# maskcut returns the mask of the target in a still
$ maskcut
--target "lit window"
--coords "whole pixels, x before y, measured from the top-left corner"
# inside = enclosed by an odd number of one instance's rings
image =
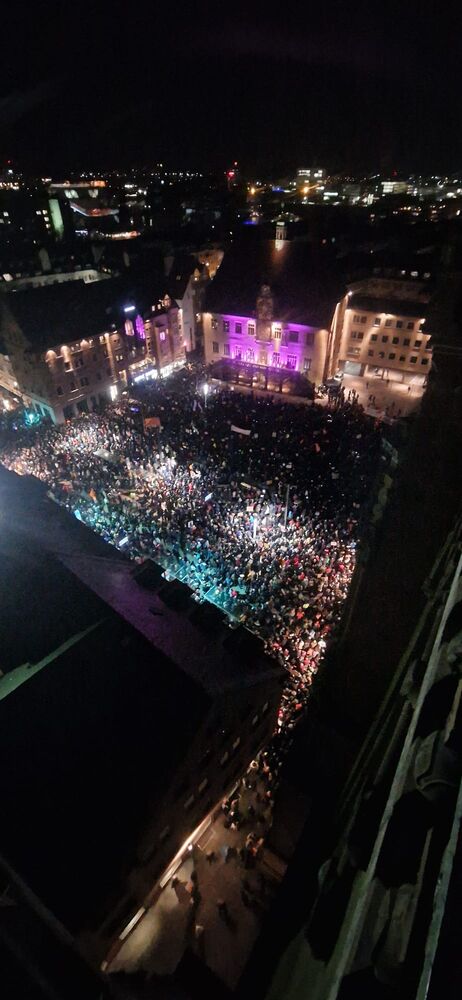
[[[276,339],[281,339],[282,335],[282,328],[279,326],[274,326],[273,329],[273,338]]]
[[[237,749],[240,744],[241,740],[240,736],[238,736],[235,740],[232,745],[232,749],[235,750]]]
[[[385,322],[385,327],[391,327],[392,325],[392,320],[391,318],[387,318]]]
[[[374,326],[380,326],[380,317],[375,317],[374,322]]]
[[[208,778],[204,778],[201,782],[198,787],[198,791],[200,795],[207,787],[209,783],[209,782]]]
[[[194,794],[191,794],[187,800],[185,802],[183,807],[185,811],[189,809],[192,805],[193,804],[195,799]]]
[[[224,356],[229,357],[230,357],[230,346],[229,344],[225,344],[223,348],[223,350]]]
[[[229,333],[230,329],[230,325],[229,321],[225,320],[223,322],[223,332],[225,333]]]
[[[222,766],[226,763],[229,758],[229,753],[230,752],[226,751],[225,752],[220,760],[220,765],[222,765]]]
[[[242,356],[242,348],[239,346],[234,346],[233,350],[234,358],[238,360],[241,360]]]
[[[294,355],[288,355],[287,358],[287,368],[291,370],[296,370],[297,364],[297,357]]]
[[[236,323],[235,326],[235,334],[240,335],[242,334],[242,324],[240,323]]]
[[[311,369],[311,358],[305,358],[303,364],[303,369],[305,373]]]
[[[251,324],[249,321],[248,325],[247,330],[249,336],[255,336],[255,324],[252,322]]]
[[[254,363],[254,350],[250,348],[246,351],[246,361],[250,363]]]
[[[281,364],[280,358],[280,354],[276,352],[272,354],[272,365],[275,367],[280,367],[280,362]]]
[[[165,331],[160,331],[159,336],[160,341],[165,341],[166,337]]]

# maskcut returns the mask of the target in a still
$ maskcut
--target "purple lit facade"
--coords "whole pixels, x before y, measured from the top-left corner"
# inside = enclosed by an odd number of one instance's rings
[[[226,359],[251,363],[262,367],[288,371],[295,371],[306,375],[312,381],[322,382],[325,361],[328,332],[312,326],[273,320],[267,325],[268,335],[258,336],[259,325],[256,317],[228,314],[213,314],[207,313],[204,317],[204,340],[206,360],[210,362]]]

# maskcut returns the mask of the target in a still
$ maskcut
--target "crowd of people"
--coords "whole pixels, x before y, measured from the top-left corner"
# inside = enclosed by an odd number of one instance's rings
[[[354,567],[356,546],[376,470],[380,446],[380,432],[353,397],[326,407],[317,404],[295,406],[234,391],[202,392],[194,376],[183,374],[167,384],[154,385],[98,414],[86,414],[61,426],[34,427],[10,433],[1,443],[0,458],[7,467],[22,474],[32,474],[48,484],[55,498],[111,543],[139,562],[148,556],[162,564],[169,575],[186,581],[200,598],[211,600],[263,637],[267,648],[288,670],[279,719],[280,749],[306,703],[313,677],[339,619]]]

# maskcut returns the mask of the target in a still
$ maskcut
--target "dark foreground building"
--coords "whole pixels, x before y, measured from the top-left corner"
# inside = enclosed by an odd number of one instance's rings
[[[188,849],[205,831],[215,812],[274,729],[281,691],[281,670],[263,654],[260,641],[243,629],[230,629],[224,615],[211,605],[196,603],[186,585],[166,581],[156,564],[136,566],[48,498],[43,484],[0,470],[0,491],[3,514],[1,540],[2,675],[0,681],[1,807],[0,851],[63,924],[71,931],[92,961],[99,964],[130,923],[174,873]]]

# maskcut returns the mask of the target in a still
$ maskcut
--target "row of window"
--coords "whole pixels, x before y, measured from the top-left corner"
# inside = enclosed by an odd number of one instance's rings
[[[417,356],[412,356],[408,359],[409,363],[416,364],[418,360]],[[395,360],[397,356],[395,352],[388,353],[388,360]],[[421,365],[426,366],[430,363],[428,358],[422,358],[420,361]],[[386,355],[384,351],[378,351],[378,358],[384,359]],[[406,355],[399,355],[399,362],[406,362]],[[374,357],[374,351],[368,349],[368,357]]]
[[[390,327],[395,325],[397,329],[402,329],[404,326],[404,320],[396,320],[390,317],[385,320],[385,327]],[[367,315],[361,315],[355,314],[353,317],[353,323],[359,324],[365,324],[368,318]],[[406,321],[406,330],[414,330],[415,325],[414,321]],[[373,325],[376,326],[380,326],[382,319],[380,316],[376,316]],[[418,326],[419,331],[423,329],[423,325],[422,323]]]
[[[361,331],[353,331],[351,333],[351,339],[353,340],[362,341],[364,337],[364,333]],[[413,345],[415,349],[420,349],[423,343],[422,339],[415,340]],[[400,345],[400,337],[394,336],[391,339],[391,343],[395,345]],[[409,338],[403,338],[402,345],[409,348],[411,342]],[[378,342],[378,334],[370,334],[370,342]],[[384,335],[380,338],[382,343],[388,343],[390,339],[388,335]],[[430,344],[428,344],[429,350],[430,348]]]
[[[299,343],[299,331],[289,330],[287,334],[288,343]],[[275,325],[272,329],[272,339],[277,340],[282,338],[282,326]],[[256,329],[255,322],[247,322],[247,334],[255,338]],[[314,341],[314,334],[308,331],[305,335],[305,344],[312,345]],[[227,320],[223,320],[223,331],[226,335],[231,333],[231,323]],[[241,335],[243,324],[237,321],[234,325],[234,335]],[[213,330],[217,330],[219,325],[218,319],[213,317],[211,324]]]
[[[89,385],[89,380],[87,376],[80,377],[80,385],[82,388]],[[69,388],[71,392],[75,391],[78,387],[75,380],[71,380],[69,384]],[[62,386],[58,385],[56,391],[58,396],[62,396],[64,391]],[[101,372],[96,372],[96,380],[101,382],[102,378]],[[106,373],[109,377],[111,373],[109,366]]]

